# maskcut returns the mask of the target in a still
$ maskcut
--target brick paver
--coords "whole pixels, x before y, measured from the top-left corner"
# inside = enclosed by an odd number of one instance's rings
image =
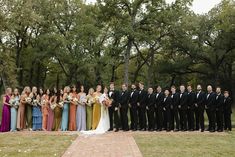
[[[142,157],[142,155],[131,133],[119,132],[117,133],[111,132],[108,133],[100,135],[88,135],[90,136],[85,135],[81,135],[77,137],[77,138],[67,150],[64,154],[63,157]]]

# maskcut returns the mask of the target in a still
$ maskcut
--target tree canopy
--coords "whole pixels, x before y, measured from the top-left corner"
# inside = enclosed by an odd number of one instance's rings
[[[169,4],[162,0],[99,0],[94,4],[87,4],[80,0],[47,0],[43,1],[23,0],[0,0],[0,85],[2,89],[9,86],[22,88],[27,85],[48,88],[65,86],[71,84],[83,84],[90,87],[100,83],[107,84],[112,81],[119,85],[123,82],[127,84],[134,83],[141,80],[148,86],[161,85],[166,88],[173,84],[190,83],[195,87],[196,83],[217,85],[232,91],[235,90],[235,14],[235,2],[231,0],[224,0],[207,14],[199,15],[188,9],[193,0],[177,0],[173,3]]]

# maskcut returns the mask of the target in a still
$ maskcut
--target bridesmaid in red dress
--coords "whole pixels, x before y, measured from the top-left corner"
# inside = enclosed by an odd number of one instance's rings
[[[2,119],[0,128],[0,132],[6,132],[10,131],[10,107],[11,109],[10,103],[9,103],[12,92],[12,89],[11,88],[7,88],[5,94],[5,96],[3,98],[3,102],[4,106],[3,104],[2,115]]]

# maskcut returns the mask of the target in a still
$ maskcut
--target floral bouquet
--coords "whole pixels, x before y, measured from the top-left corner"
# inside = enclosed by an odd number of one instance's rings
[[[73,98],[73,102],[75,102],[75,105],[78,105],[78,100],[75,96],[75,98]]]
[[[72,96],[70,95],[67,96],[67,101],[70,101],[68,102],[72,101]]]
[[[13,105],[14,107],[15,101],[14,99],[10,99],[9,103],[12,107]]]
[[[107,107],[111,107],[112,101],[109,99],[107,98],[101,102]]]
[[[63,100],[62,102],[61,100],[58,105],[62,108],[64,104]]]
[[[50,106],[53,111],[57,105],[58,104],[54,103],[50,105]]]
[[[46,104],[46,100],[44,99],[42,100],[41,101],[41,105],[45,105]]]
[[[25,99],[26,103],[31,104],[32,100],[30,97],[26,97]]]
[[[87,102],[89,106],[93,106],[91,105],[94,104],[94,100],[91,96],[91,98],[89,98]]]
[[[86,104],[87,100],[85,97],[82,97],[80,100],[80,104],[82,105]]]
[[[32,104],[33,106],[37,106],[39,102],[37,101],[39,100],[34,99]]]

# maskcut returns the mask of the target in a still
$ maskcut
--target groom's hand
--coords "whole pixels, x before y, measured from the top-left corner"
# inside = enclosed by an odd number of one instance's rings
[[[119,110],[118,109],[118,107],[115,107],[115,111]]]

